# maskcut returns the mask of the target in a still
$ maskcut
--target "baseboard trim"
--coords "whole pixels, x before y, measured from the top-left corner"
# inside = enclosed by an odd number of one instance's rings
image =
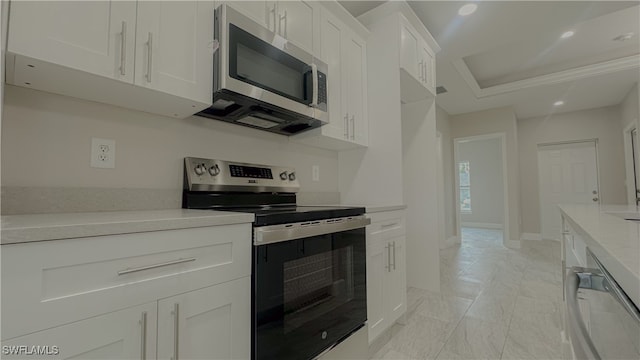
[[[521,248],[521,241],[519,240],[506,240],[504,243],[505,246],[509,248],[517,249]]]
[[[537,241],[542,240],[542,235],[539,233],[522,233],[521,236],[521,240],[533,240]]]
[[[501,224],[490,223],[472,222],[461,222],[461,226],[464,227],[480,228],[489,229],[503,229],[503,225]]]

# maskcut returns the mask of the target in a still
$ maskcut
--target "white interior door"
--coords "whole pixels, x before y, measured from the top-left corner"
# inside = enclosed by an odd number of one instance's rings
[[[557,145],[539,146],[538,151],[539,181],[540,192],[541,230],[543,239],[551,239],[560,240],[562,231],[560,213],[557,207],[560,204],[596,204],[600,202],[597,167],[595,141]]]

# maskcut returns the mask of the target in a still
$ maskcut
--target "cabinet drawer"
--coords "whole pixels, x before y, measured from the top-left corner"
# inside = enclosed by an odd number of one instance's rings
[[[2,310],[2,339],[9,338],[169,296],[250,275],[251,257],[251,224],[246,224],[232,225],[62,240],[2,246],[2,289],[3,293]]]
[[[404,213],[403,211],[391,211],[389,212],[375,213],[366,215],[371,219],[371,223],[367,228],[368,235],[380,235],[382,238],[387,239],[392,237],[404,235],[406,233]]]

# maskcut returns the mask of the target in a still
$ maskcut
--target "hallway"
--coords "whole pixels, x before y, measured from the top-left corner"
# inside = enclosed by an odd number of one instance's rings
[[[521,249],[508,249],[502,246],[502,230],[462,228],[463,240],[461,245],[440,251],[441,294],[410,288],[407,297],[408,308],[406,325],[396,324],[392,329],[392,337],[372,358],[379,359],[556,359],[562,358],[560,337],[562,292],[561,283],[560,243],[553,241],[524,241]]]

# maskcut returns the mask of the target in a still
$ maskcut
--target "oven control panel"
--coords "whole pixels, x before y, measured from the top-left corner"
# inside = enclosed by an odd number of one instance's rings
[[[234,162],[220,160],[188,157],[184,159],[185,189],[192,191],[221,191],[266,192],[283,192],[294,193],[298,192],[299,187],[294,168]]]

